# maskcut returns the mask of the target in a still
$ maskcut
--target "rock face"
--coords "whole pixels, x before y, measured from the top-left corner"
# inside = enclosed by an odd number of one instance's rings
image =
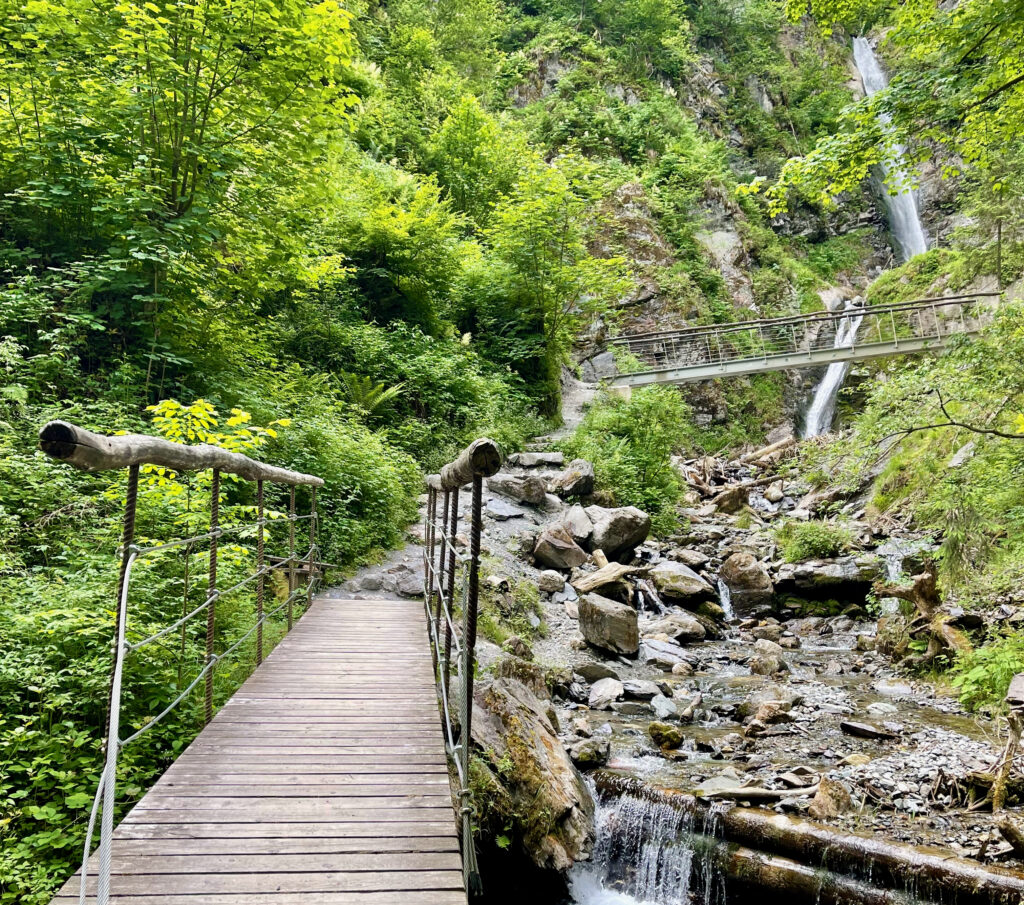
[[[721,580],[729,587],[734,611],[739,618],[763,613],[773,608],[774,588],[772,580],[766,567],[749,552],[737,552],[730,555],[721,566],[720,573]]]
[[[871,553],[855,556],[844,556],[829,560],[814,560],[793,564],[785,564],[780,568],[776,577],[776,585],[781,589],[824,593],[837,596],[862,594],[875,581],[886,580],[886,565],[884,557]]]
[[[672,614],[644,625],[644,637],[664,635],[677,643],[682,644],[704,640],[706,636],[706,631],[700,621],[690,614],[681,612]]]
[[[594,465],[585,459],[576,459],[568,464],[566,469],[549,483],[548,491],[562,497],[572,497],[585,496],[593,492],[595,484]]]
[[[579,602],[579,622],[580,628],[587,642],[599,648],[620,654],[635,655],[639,648],[638,618],[636,611],[629,606],[594,594],[583,596]]]
[[[568,570],[581,565],[589,559],[588,555],[574,540],[563,525],[556,524],[545,528],[538,538],[533,551],[534,557],[543,565],[556,569]]]
[[[598,506],[589,506],[585,511],[593,526],[593,530],[588,542],[588,550],[601,549],[611,560],[632,553],[633,549],[647,538],[650,530],[650,516],[636,507],[624,507],[609,509]]]
[[[664,561],[653,567],[650,572],[650,576],[660,594],[667,599],[684,603],[697,603],[715,595],[711,585],[689,567],[680,562]]]
[[[546,712],[546,706],[523,684],[513,679],[498,679],[478,692],[474,710],[473,739],[489,762],[494,799],[485,804],[499,813],[493,813],[494,820],[510,820],[527,853],[538,867],[562,871],[589,855],[594,839],[594,802],[583,781],[564,749]],[[496,766],[507,759],[514,767],[499,772]]]

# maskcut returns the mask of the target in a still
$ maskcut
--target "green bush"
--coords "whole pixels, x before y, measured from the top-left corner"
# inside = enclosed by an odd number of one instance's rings
[[[959,689],[961,703],[970,710],[997,709],[1002,706],[1010,682],[1014,675],[1024,671],[1024,632],[1013,631],[983,646],[959,655],[953,667],[952,684]]]
[[[825,521],[810,521],[806,522],[786,521],[775,533],[775,537],[787,562],[800,562],[811,559],[827,558],[837,556],[848,551],[852,543],[852,537],[849,528],[841,524]]]
[[[606,394],[601,396],[591,407],[574,433],[560,444],[567,456],[587,459],[594,463],[598,488],[610,492],[618,505],[634,505],[656,517],[663,513],[670,513],[681,494],[682,486],[678,475],[670,460],[671,455],[684,445],[690,423],[690,411],[677,389],[669,387],[648,387],[633,392],[629,400]]]

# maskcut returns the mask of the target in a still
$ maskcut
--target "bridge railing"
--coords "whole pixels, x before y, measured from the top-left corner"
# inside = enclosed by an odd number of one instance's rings
[[[728,364],[733,362],[781,359],[792,360],[802,355],[814,361],[816,352],[835,349],[854,349],[871,345],[893,347],[898,351],[901,340],[944,340],[950,335],[977,329],[978,322],[999,292],[922,299],[898,304],[876,306],[851,306],[843,310],[647,333],[613,339],[609,345],[627,352],[640,363],[631,372]]]
[[[256,660],[263,662],[264,628],[272,619],[286,619],[289,630],[294,623],[297,602],[309,603],[317,588],[321,566],[317,541],[318,517],[316,491],[324,483],[321,478],[283,469],[210,445],[188,446],[145,435],[103,436],[59,420],[48,423],[40,432],[40,447],[48,456],[86,472],[126,469],[127,479],[116,603],[115,638],[110,679],[104,762],[89,819],[81,869],[80,903],[86,903],[87,868],[98,815],[100,820],[96,904],[107,905],[110,893],[111,850],[116,799],[116,770],[120,751],[159,724],[203,683],[203,721],[207,724],[213,716],[214,675],[217,664],[230,657],[255,635]],[[211,472],[208,529],[192,536],[160,541],[139,541],[135,535],[141,475],[157,469],[178,472]],[[177,694],[169,704],[126,737],[121,736],[122,695],[127,657],[167,640],[180,642]],[[183,560],[182,616],[139,640],[129,641],[132,573],[139,562],[181,553]],[[251,586],[256,591],[255,623],[220,653],[214,649],[217,601]],[[255,570],[226,588],[218,584],[218,554],[222,537],[247,537],[256,534]],[[234,475],[256,484],[255,519],[222,525],[221,475]],[[266,552],[267,528],[272,516],[264,505],[266,484],[288,487],[287,556],[269,556]],[[182,669],[189,623],[196,618],[205,618],[205,655],[199,672],[185,684]],[[195,604],[189,564],[194,550],[208,549],[205,595]],[[268,581],[274,572],[283,572],[287,580],[287,595],[268,610],[265,605]],[[299,515],[296,506],[296,487],[309,487],[309,512]],[[308,521],[308,548],[296,550],[297,525]],[[305,585],[300,580],[300,572],[305,572]]]
[[[485,438],[474,441],[460,456],[427,479],[427,504],[424,525],[424,600],[447,751],[457,773],[464,881],[469,895],[479,896],[481,887],[472,833],[472,798],[469,786],[469,771],[479,588],[479,567],[482,527],[482,480],[496,473],[501,465],[501,454],[495,442]],[[468,552],[460,551],[459,522],[460,490],[471,484]]]

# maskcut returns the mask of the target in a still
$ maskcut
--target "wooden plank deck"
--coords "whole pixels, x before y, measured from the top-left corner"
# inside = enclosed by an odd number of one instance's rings
[[[422,603],[410,601],[353,601],[320,596],[292,630],[115,830],[110,901],[125,905],[466,905],[460,857]],[[78,875],[62,888],[53,902],[62,905],[78,902]],[[91,869],[88,894],[95,895],[95,867]]]

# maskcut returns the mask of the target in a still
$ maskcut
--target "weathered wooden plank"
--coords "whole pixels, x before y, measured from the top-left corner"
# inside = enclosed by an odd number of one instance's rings
[[[423,890],[427,889],[456,890],[462,888],[462,875],[461,870],[338,872],[292,873],[218,873],[173,875],[173,888],[176,896],[206,893],[230,893],[236,896],[263,893],[270,888],[279,893]],[[142,895],[155,891],[166,892],[170,881],[166,875],[155,873],[111,877],[111,891],[120,895]],[[95,896],[96,882],[93,876],[87,883],[87,894]]]
[[[191,895],[186,898],[177,895],[158,892],[149,893],[139,896],[117,894],[113,899],[114,905],[465,905],[465,894],[460,890],[403,890],[399,891],[326,892],[293,892],[282,894],[267,891],[248,895],[243,899],[233,894],[205,894]],[[79,898],[76,890],[73,894],[60,896],[54,900],[55,905],[78,905]]]
[[[466,905],[442,729],[421,602],[358,602],[321,598],[118,827],[113,843],[112,902],[118,905],[375,905]],[[54,903],[77,903],[78,881],[72,877]]]

